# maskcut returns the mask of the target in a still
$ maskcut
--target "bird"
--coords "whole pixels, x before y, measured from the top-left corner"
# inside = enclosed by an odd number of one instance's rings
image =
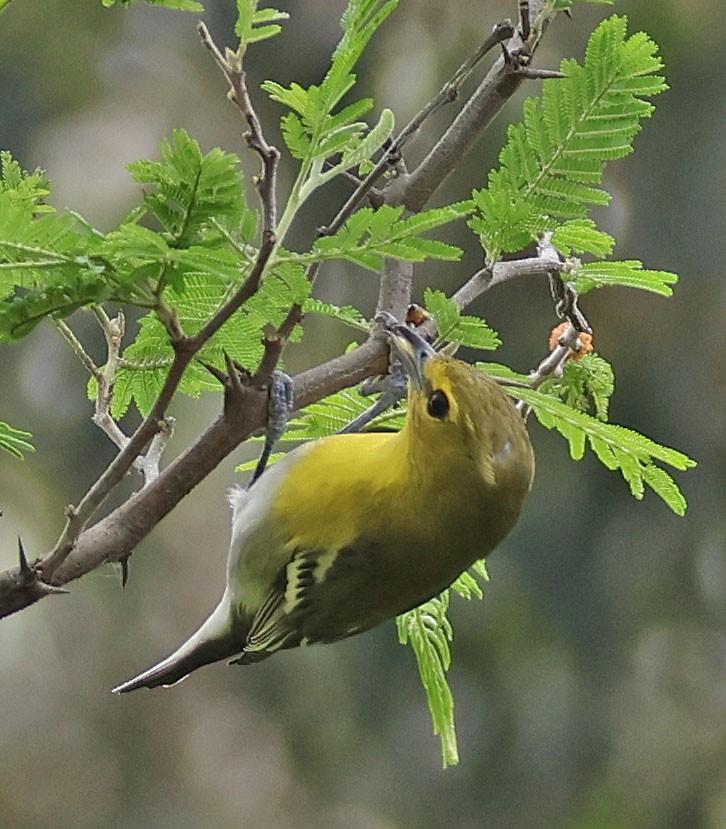
[[[407,325],[397,324],[388,328],[389,339],[408,376],[407,410],[403,427],[397,432],[370,431],[327,436],[295,448],[267,470],[250,488],[235,487],[229,492],[233,518],[225,588],[220,602],[200,628],[166,659],[112,690],[120,695],[140,688],[174,685],[200,667],[226,658],[230,664],[252,664],[284,649],[316,643],[330,643],[360,633],[424,603],[445,590],[462,572],[494,549],[513,528],[534,478],[534,453],[522,415],[497,381],[472,365],[433,348],[425,338]]]

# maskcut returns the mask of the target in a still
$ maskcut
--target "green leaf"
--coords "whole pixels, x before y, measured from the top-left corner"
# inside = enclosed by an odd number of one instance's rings
[[[557,227],[552,236],[552,245],[567,258],[574,253],[589,253],[601,258],[611,255],[615,240],[608,234],[597,230],[594,222],[588,219],[568,221]]]
[[[446,614],[449,602],[447,592],[396,618],[400,644],[410,644],[414,653],[432,717],[434,733],[441,738],[443,768],[457,764],[459,759],[454,722],[454,699],[446,677],[451,661],[449,644],[453,636],[453,630]]]
[[[37,168],[33,173],[23,170],[9,151],[3,149],[0,153],[0,193],[4,192],[11,194],[10,198],[17,203],[32,206],[34,213],[53,212],[53,208],[43,202],[50,193],[50,183],[43,170]]]
[[[476,367],[493,377],[527,386],[529,385],[530,379],[527,375],[521,374],[515,371],[508,366],[497,363],[487,362],[477,362]]]
[[[370,324],[360,312],[355,308],[351,306],[344,306],[340,307],[310,296],[305,302],[303,306],[303,310],[305,314],[316,313],[335,319],[358,330],[366,332],[370,332]]]
[[[580,360],[568,362],[561,377],[548,378],[540,388],[543,392],[556,395],[561,398],[566,405],[587,412],[591,411],[601,421],[607,420],[609,401],[614,391],[614,373],[609,363],[597,354],[587,354]]]
[[[695,467],[696,462],[680,452],[661,445],[638,433],[618,425],[602,422],[581,411],[571,408],[554,397],[537,390],[514,387],[504,387],[507,393],[529,405],[542,425],[549,429],[555,428],[569,441],[571,457],[578,459],[583,457],[586,441],[608,469],[619,469],[635,497],[642,498],[645,484],[650,486],[676,514],[683,515],[686,508],[686,501],[675,483],[667,472],[656,465],[656,462],[665,463],[679,470]]]
[[[481,319],[477,317],[462,315],[459,308],[454,301],[442,292],[427,288],[424,293],[424,302],[427,309],[434,317],[436,321],[440,340],[456,342],[467,347],[489,350],[495,350],[501,343],[497,334]]]
[[[35,451],[35,447],[28,441],[32,436],[30,432],[17,429],[4,422],[0,421],[0,448],[17,458],[22,459],[25,453]]]
[[[287,431],[281,440],[287,442],[296,442],[313,440],[336,433],[369,408],[372,401],[353,390],[343,390],[307,407],[292,420]],[[402,426],[404,415],[400,408],[387,411],[373,420],[368,428],[373,430],[383,428],[397,430]]]
[[[150,5],[163,7],[172,10],[201,12],[204,11],[204,6],[195,0],[142,0]],[[109,8],[117,5],[129,6],[141,0],[101,0],[103,6]]]
[[[402,218],[404,208],[384,205],[376,210],[372,208],[363,208],[355,212],[336,234],[317,239],[310,254],[300,254],[294,258],[305,263],[330,259],[346,259],[374,271],[379,271],[386,257],[408,261],[423,261],[427,259],[436,259],[450,261],[458,260],[462,253],[459,248],[440,242],[423,238],[419,234],[459,218],[463,213],[460,205],[438,208],[407,218]]]
[[[642,262],[635,260],[582,263],[577,262],[571,269],[560,274],[563,281],[572,282],[580,295],[596,288],[607,286],[640,288],[667,297],[673,294],[671,286],[678,281],[678,275],[668,272],[643,269]]]
[[[390,137],[394,127],[394,116],[390,110],[384,109],[377,124],[356,144],[344,151],[341,160],[319,176],[319,183],[326,181],[345,171],[358,166],[372,157]]]
[[[272,8],[258,9],[259,0],[237,0],[238,17],[235,26],[235,34],[240,38],[240,45],[243,50],[247,45],[267,39],[276,35],[282,30],[280,22],[289,19],[289,14]]]
[[[240,463],[235,468],[235,472],[240,473],[252,472],[256,469],[258,462],[258,458],[252,458],[251,460]],[[267,461],[267,468],[273,465],[286,456],[287,452],[272,452]]]
[[[296,210],[322,184],[352,167],[367,163],[389,136],[393,128],[393,116],[389,110],[384,110],[376,126],[369,130],[359,119],[373,106],[370,100],[355,101],[338,111],[336,109],[355,84],[356,78],[352,71],[371,38],[397,5],[398,0],[350,0],[341,22],[343,34],[333,54],[330,67],[321,83],[304,88],[295,83],[286,88],[275,82],[267,81],[262,86],[274,100],[288,107],[292,111],[283,116],[281,125],[284,139],[292,155],[302,162],[286,209],[277,226],[282,238]],[[332,162],[327,170],[324,164],[329,158]]]
[[[248,212],[244,197],[239,170],[239,157],[216,148],[203,155],[199,144],[183,130],[178,129],[173,132],[170,140],[163,140],[161,146],[162,162],[139,161],[127,165],[135,181],[145,186],[143,200],[147,210],[155,216],[168,236],[169,245],[186,246],[204,241],[206,231],[213,221],[228,217],[240,223]]]
[[[489,579],[485,560],[483,559],[478,561],[467,571],[463,573],[451,584],[450,589],[462,597],[468,600],[472,598],[482,599],[484,595],[482,586],[479,581],[486,583]]]
[[[591,206],[607,204],[611,196],[599,187],[606,163],[631,152],[633,139],[641,127],[641,121],[652,114],[653,106],[644,99],[665,90],[666,84],[658,73],[662,67],[654,42],[641,32],[626,38],[626,18],[614,16],[600,24],[590,38],[582,67],[573,60],[564,60],[560,66],[565,78],[544,81],[542,99],[525,100],[523,122],[509,127],[507,141],[500,154],[500,168],[490,174],[487,189],[473,193],[476,212],[468,224],[479,236],[490,262],[497,261],[503,252],[516,252],[545,231],[555,230],[561,220],[576,220],[580,223],[566,230],[561,240],[565,246],[603,249],[608,243],[604,236],[595,237],[584,221]],[[581,238],[572,238],[577,229]]]
[[[93,249],[97,239],[84,227],[79,228],[75,216],[38,210],[37,200],[43,198],[47,189],[43,179],[26,174],[5,154],[0,195],[0,341],[18,339],[29,334],[46,316],[64,317],[81,307],[116,295],[117,286],[108,272],[106,264],[95,257]]]

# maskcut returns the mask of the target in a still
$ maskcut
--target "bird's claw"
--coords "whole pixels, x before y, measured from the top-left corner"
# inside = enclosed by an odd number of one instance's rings
[[[267,422],[265,428],[265,441],[262,452],[249,484],[250,488],[263,473],[266,467],[274,445],[284,434],[287,428],[289,415],[294,407],[294,383],[291,377],[284,372],[277,370],[272,373],[269,390]]]
[[[269,390],[267,423],[265,431],[266,439],[274,443],[284,434],[287,428],[288,418],[294,407],[294,383],[291,377],[284,372],[277,370],[273,372]]]

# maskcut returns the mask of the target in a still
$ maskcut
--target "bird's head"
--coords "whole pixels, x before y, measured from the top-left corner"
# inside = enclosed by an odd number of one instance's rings
[[[395,325],[390,332],[391,342],[409,377],[408,414],[405,428],[415,453],[428,454],[423,446],[442,461],[467,458],[476,462],[483,477],[495,483],[508,470],[515,470],[530,484],[533,471],[533,453],[525,425],[513,402],[494,379],[467,363],[436,351],[420,334],[404,325]]]

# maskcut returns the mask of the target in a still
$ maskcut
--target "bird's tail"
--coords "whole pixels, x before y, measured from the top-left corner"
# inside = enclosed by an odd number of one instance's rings
[[[232,604],[226,591],[218,606],[198,630],[171,655],[146,671],[113,689],[116,694],[126,693],[143,687],[148,688],[173,685],[185,678],[191,672],[204,665],[239,654],[244,645],[244,640],[233,621]]]

